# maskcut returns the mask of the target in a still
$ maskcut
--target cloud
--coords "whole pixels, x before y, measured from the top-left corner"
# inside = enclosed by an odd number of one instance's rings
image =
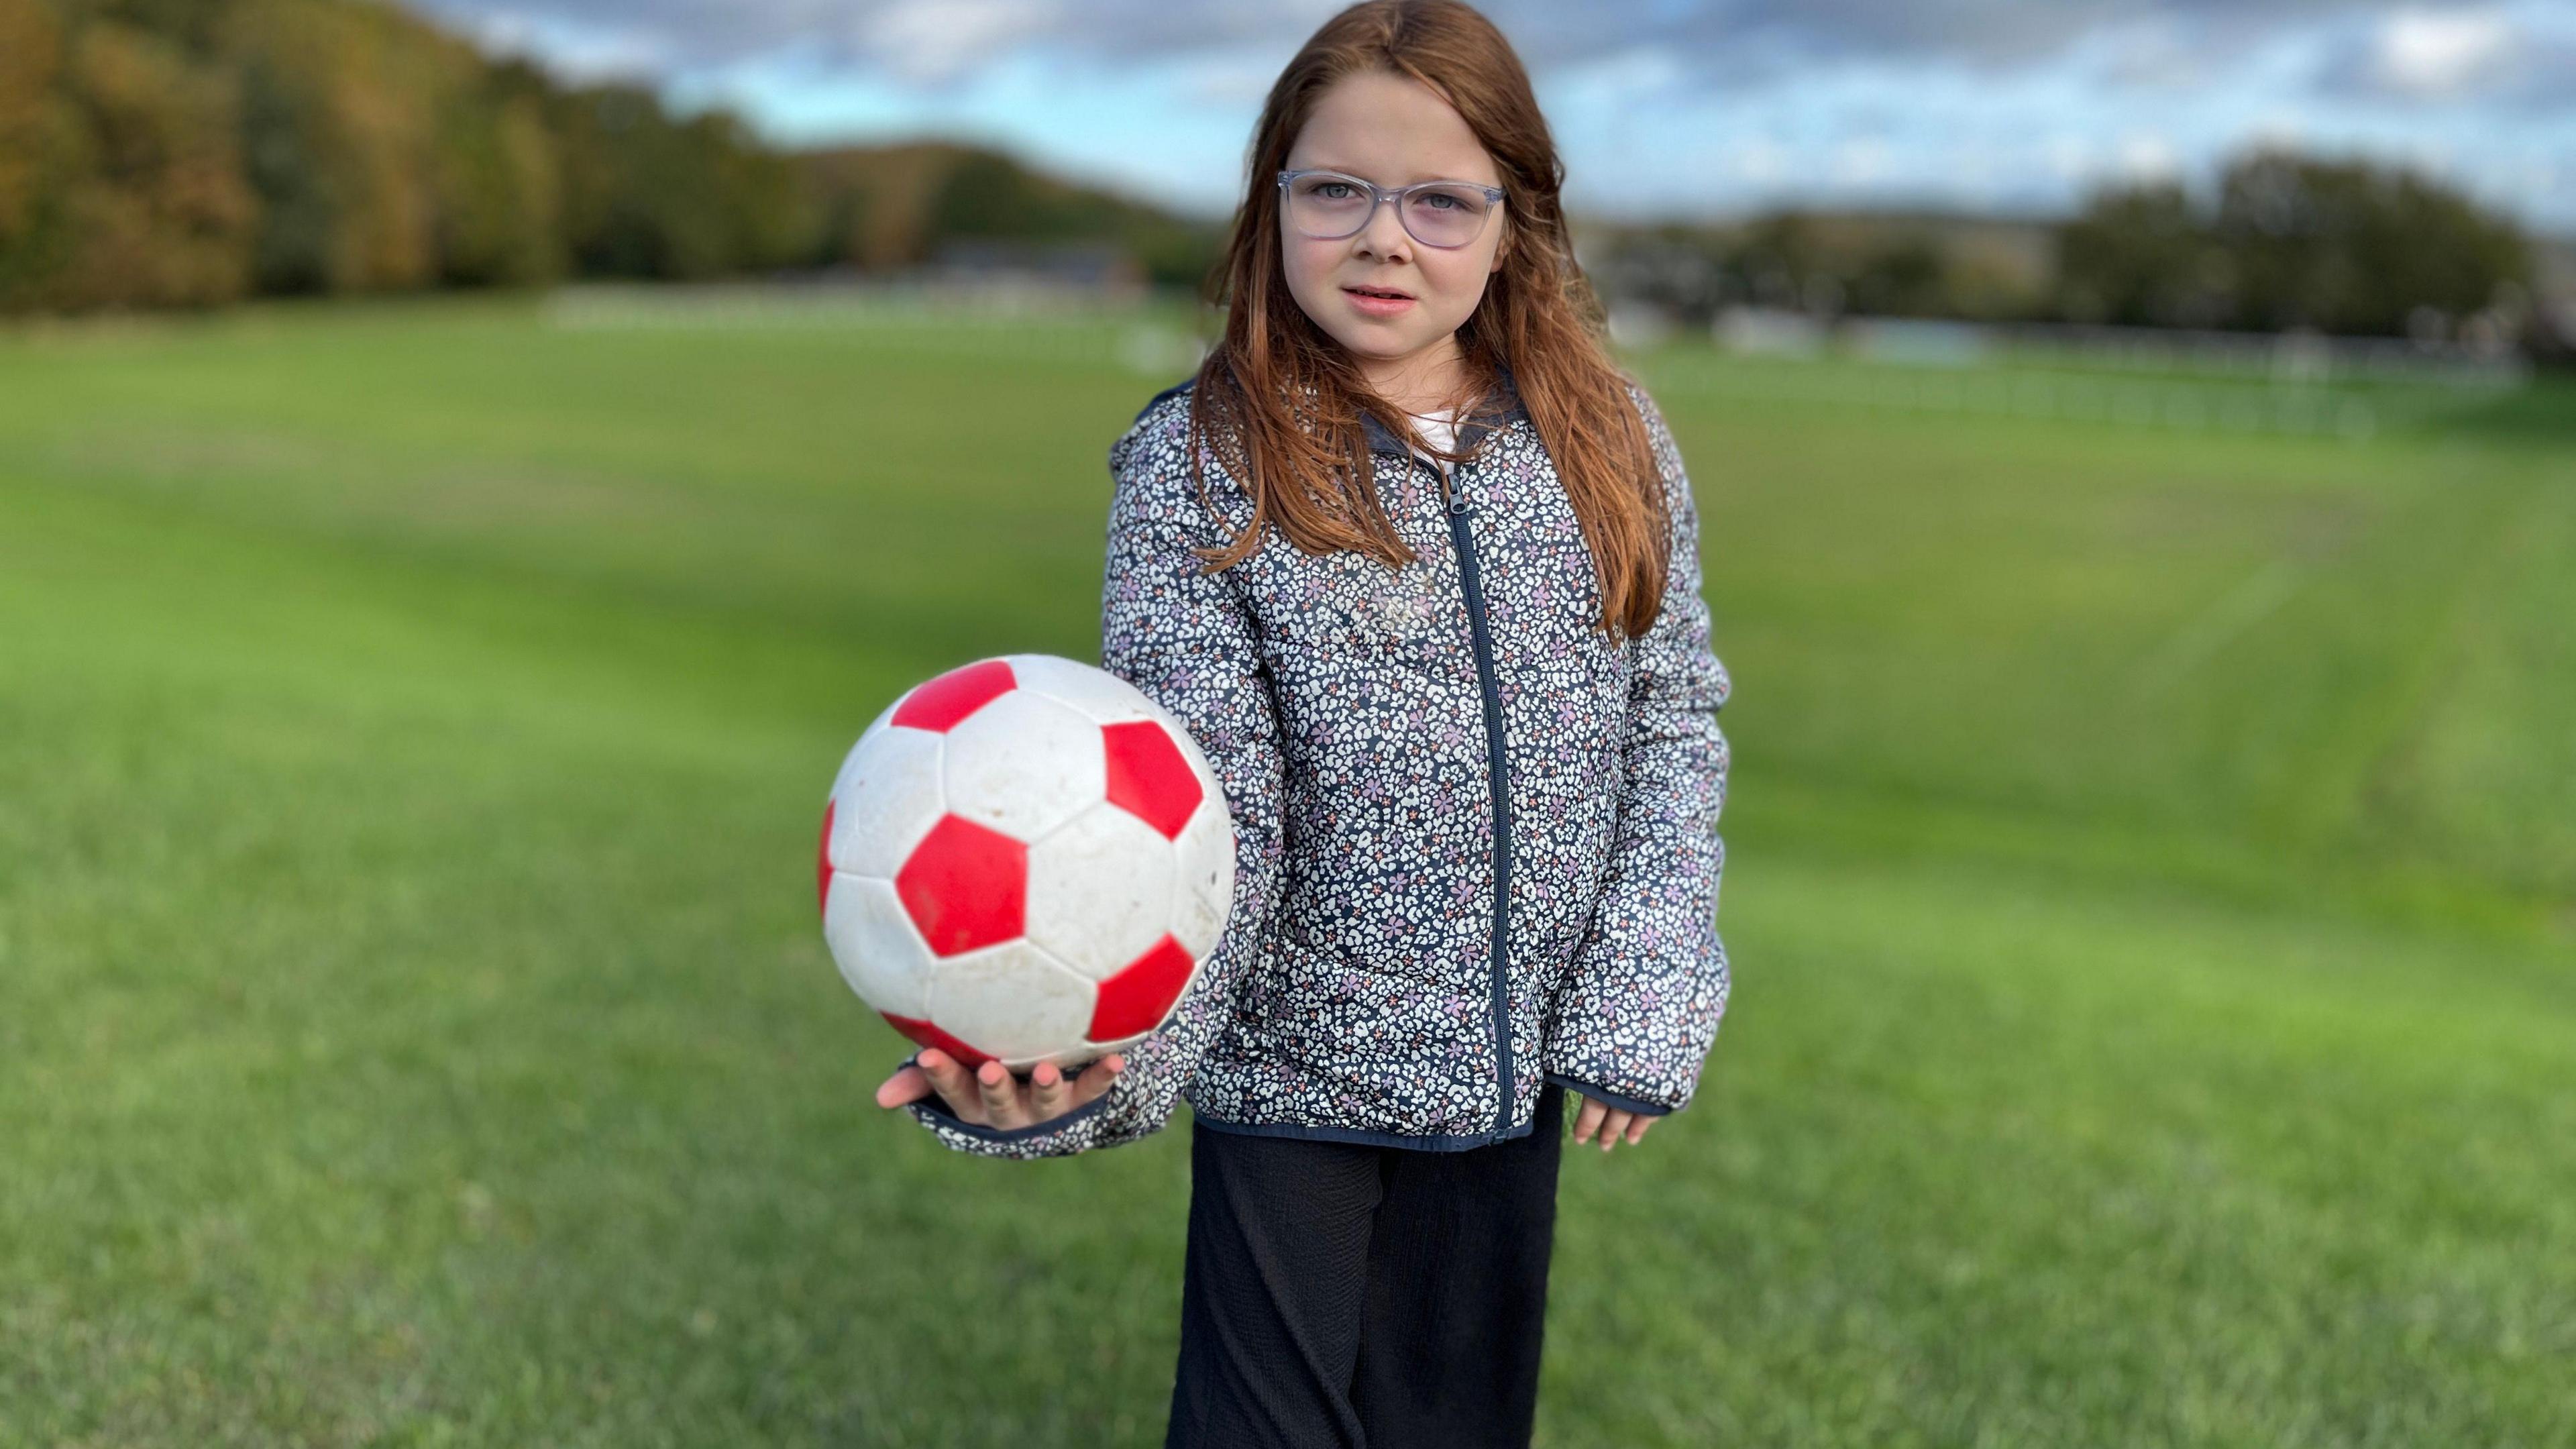
[[[2378,28],[2369,58],[2375,80],[2393,91],[2423,97],[2445,98],[2461,94],[2492,80],[2511,63],[2515,29],[2499,10],[2476,10],[2447,12],[2407,9],[2387,18]]]
[[[1688,8],[1671,21],[1674,41],[1792,53],[1802,59],[1935,58],[2002,68],[2044,63],[2089,36],[2108,30],[2154,31],[2162,34],[2223,41],[2258,36],[2296,22],[2358,8],[2362,0],[2044,0],[1949,0],[1734,0]]]
[[[1214,0],[1200,4],[1169,5],[1140,0],[408,0],[414,8],[482,35],[501,27],[546,37],[623,37],[627,46],[674,58],[682,67],[710,68],[790,54],[824,65],[862,68],[886,78],[937,85],[1013,55],[1042,50],[1115,58],[1196,53],[1249,45],[1292,46],[1340,5],[1324,0]]]
[[[648,29],[592,27],[514,8],[448,13],[432,10],[433,17],[445,21],[491,53],[530,59],[577,83],[609,79],[654,77],[676,69],[679,59],[666,37]]]
[[[2115,175],[2130,182],[2161,182],[2175,180],[2181,174],[2181,157],[2172,143],[2161,132],[2137,131],[2123,135],[2118,141],[2114,169]]]
[[[2365,26],[2348,28],[2321,75],[2325,89],[2349,95],[2419,105],[2495,104],[2520,109],[2576,110],[2576,14],[2555,3],[2432,8],[2411,6],[2375,17]]]
[[[698,65],[719,65],[787,50],[903,76],[948,77],[1021,51],[1043,49],[1118,60],[1248,51],[1282,58],[1342,4],[1337,0],[956,0],[412,0],[428,11],[483,28],[496,21],[556,35],[613,34]],[[1685,0],[1490,0],[1483,7],[1537,69],[1580,63],[1644,46],[1667,50],[1695,70],[1730,76],[1824,59],[1940,58],[1991,68],[2037,64],[2106,29],[2154,30],[2189,50],[2233,44],[2283,27],[2373,9],[2363,0]]]
[[[864,19],[861,37],[868,49],[900,79],[928,86],[956,80],[1024,36],[1053,28],[1065,7],[1054,0],[900,0],[877,8]]]

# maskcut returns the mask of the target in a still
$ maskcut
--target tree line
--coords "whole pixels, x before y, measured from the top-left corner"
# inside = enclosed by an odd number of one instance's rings
[[[1820,315],[1900,316],[2391,336],[2558,350],[2568,346],[2537,295],[2535,243],[2515,225],[2452,188],[2404,167],[2357,159],[2330,159],[2265,148],[2238,155],[2206,190],[2166,181],[2114,186],[2094,192],[2071,219],[2051,223],[1783,210],[1730,226],[1668,225],[1617,229],[1602,240],[1598,268],[1608,292],[1655,302],[1694,322],[1730,305],[1769,306]]]
[[[0,0],[0,311],[215,305],[255,294],[360,294],[452,285],[536,285],[568,277],[688,279],[796,268],[901,265],[926,259],[944,235],[1115,239],[1157,280],[1194,282],[1216,250],[1214,228],[1042,176],[988,151],[941,145],[794,153],[764,145],[739,118],[722,110],[677,115],[645,87],[564,84],[524,61],[492,57],[384,0]]]

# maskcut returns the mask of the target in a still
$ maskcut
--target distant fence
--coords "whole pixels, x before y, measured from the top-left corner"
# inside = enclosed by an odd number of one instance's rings
[[[1812,355],[1833,350],[1873,360],[1916,365],[1960,365],[2017,360],[2044,360],[2091,369],[2227,374],[2293,382],[2369,379],[2480,389],[2512,388],[2530,380],[2530,361],[2508,348],[2483,348],[2458,342],[2372,337],[2340,337],[2296,330],[2273,334],[2035,322],[1986,323],[1931,319],[1853,317],[1824,322],[1804,314],[1776,309],[1736,308],[1720,313],[1712,323],[1711,338],[1730,351],[1774,355]],[[1632,329],[1653,335],[1653,325],[1631,322]]]
[[[2043,324],[1984,324],[1916,319],[1846,318],[1829,325],[1794,311],[1740,308],[1718,315],[1711,336],[1733,363],[1695,375],[1695,385],[1755,400],[2112,423],[2186,430],[2318,435],[2365,441],[2389,424],[2420,418],[2470,397],[2519,389],[2531,379],[2525,359],[2457,345],[2291,333],[2275,335]],[[1658,328],[1629,322],[1630,338],[1659,338]]]
[[[1133,315],[1140,300],[1130,292],[1003,276],[981,281],[932,276],[881,280],[789,279],[680,283],[595,283],[568,285],[549,292],[545,306],[550,319],[562,325],[595,327],[830,326],[881,320],[980,320],[1075,319]]]
[[[1808,404],[1831,408],[1987,416],[2208,432],[2323,436],[2365,442],[2392,422],[2429,413],[2437,400],[2354,394],[2315,386],[2250,387],[2239,384],[2051,374],[1990,366],[1959,372],[1923,372],[1841,363],[1809,366],[1752,364],[1660,370],[1657,384],[1749,402]]]

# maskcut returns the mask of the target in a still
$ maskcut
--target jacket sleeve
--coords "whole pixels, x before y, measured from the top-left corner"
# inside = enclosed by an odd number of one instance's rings
[[[1726,1005],[1731,980],[1716,917],[1724,849],[1717,827],[1725,796],[1730,751],[1716,719],[1731,684],[1710,643],[1710,612],[1702,597],[1697,506],[1679,452],[1659,410],[1642,388],[1629,384],[1651,437],[1671,516],[1670,556],[1659,618],[1636,640],[1623,750],[1623,775],[1612,849],[1591,920],[1550,1014],[1544,1063],[1547,1079],[1614,1106],[1657,1116],[1688,1105]]]
[[[1113,478],[1102,601],[1102,666],[1166,708],[1185,726],[1219,779],[1235,832],[1235,873],[1230,911],[1217,943],[1159,1031],[1121,1051],[1127,1063],[1104,1094],[1062,1116],[1030,1127],[1002,1130],[963,1122],[934,1094],[906,1107],[950,1147],[987,1156],[1022,1158],[1065,1155],[1136,1140],[1164,1126],[1202,1057],[1231,1017],[1238,990],[1249,975],[1275,911],[1281,877],[1283,756],[1269,678],[1261,663],[1256,627],[1231,571],[1209,575],[1191,548],[1223,545],[1235,535],[1203,503],[1187,465],[1187,402],[1152,406],[1110,451]],[[1208,492],[1219,501],[1241,497],[1213,458],[1207,464]]]

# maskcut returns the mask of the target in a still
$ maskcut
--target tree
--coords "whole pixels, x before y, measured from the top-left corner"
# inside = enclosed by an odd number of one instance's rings
[[[2222,180],[2211,232],[2237,263],[2234,325],[2273,329],[2304,325],[2331,332],[2394,335],[2406,332],[2409,314],[2425,306],[2457,318],[2489,305],[2505,282],[2528,282],[2530,259],[2525,241],[2510,223],[2482,212],[2467,198],[2414,173],[2356,162],[2328,162],[2263,151],[2231,166]]]
[[[250,289],[258,200],[244,179],[239,150],[237,91],[231,76],[190,58],[178,45],[119,22],[102,21],[81,28],[67,51],[61,81],[71,103],[71,173],[64,182],[59,223],[78,244],[58,249],[47,274],[26,280],[38,300],[56,305],[203,305],[234,300]]]
[[[0,308],[19,301],[60,265],[61,253],[69,246],[65,200],[75,158],[75,121],[58,87],[61,58],[60,28],[51,10],[39,0],[0,0]]]
[[[2215,326],[2227,316],[2232,304],[2233,260],[2210,233],[2184,190],[2176,184],[2159,183],[2106,192],[2094,198],[2079,217],[2062,228],[2059,245],[2059,285],[2064,312],[2074,320],[2144,326]]]
[[[2528,286],[2531,268],[2529,245],[2511,222],[2484,211],[2460,193],[2409,170],[2357,161],[2327,161],[2263,149],[2229,164],[2209,205],[2168,182],[2099,192],[2059,235],[2061,311],[2074,320],[2271,330],[2305,326],[2333,333],[2401,335],[2422,308],[2456,318],[2486,307],[2511,284]]]

